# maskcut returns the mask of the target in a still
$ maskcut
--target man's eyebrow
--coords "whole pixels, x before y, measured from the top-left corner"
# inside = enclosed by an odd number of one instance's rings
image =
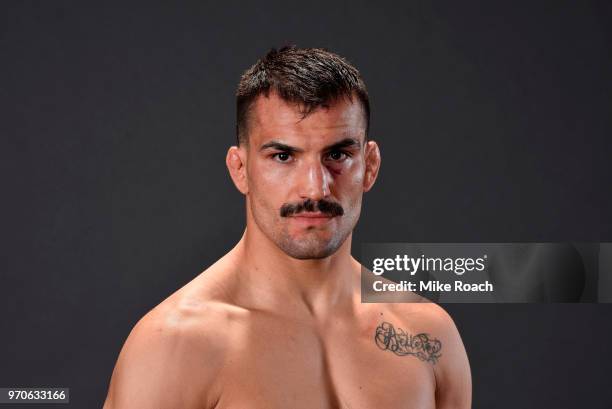
[[[346,138],[325,148],[325,150],[335,150],[345,148],[352,148],[359,149],[361,148],[361,144],[359,140],[354,138]]]
[[[271,141],[264,144],[260,147],[260,151],[262,151],[266,149],[274,149],[289,153],[296,152],[302,152],[303,150],[298,148],[275,141]]]
[[[350,148],[361,149],[361,144],[358,139],[349,137],[335,143],[324,148],[325,151],[341,149],[346,148]],[[303,149],[295,147],[276,141],[271,141],[264,144],[260,147],[260,151],[267,149],[273,149],[281,151],[290,153],[297,152],[303,152]]]

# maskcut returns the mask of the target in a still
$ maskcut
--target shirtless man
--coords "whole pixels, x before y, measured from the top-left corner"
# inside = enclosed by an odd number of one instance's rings
[[[120,354],[112,378],[104,409],[251,408],[424,408],[464,409],[471,406],[471,377],[466,352],[452,319],[435,303],[364,304],[360,302],[360,265],[350,254],[352,234],[360,214],[363,193],[373,188],[381,162],[378,144],[367,138],[369,111],[367,91],[358,71],[341,57],[323,50],[288,47],[268,54],[243,74],[237,93],[238,115],[238,144],[227,151],[226,163],[235,186],[246,198],[246,228],[240,241],[230,252],[143,317],[132,330]]]

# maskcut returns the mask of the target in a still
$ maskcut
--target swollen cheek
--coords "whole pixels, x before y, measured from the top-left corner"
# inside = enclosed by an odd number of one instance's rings
[[[332,176],[344,177],[344,176],[352,178],[355,175],[361,173],[360,167],[358,163],[352,161],[350,162],[346,162],[338,164],[328,166],[327,168]]]
[[[340,176],[344,173],[344,169],[341,167],[333,168],[335,167],[331,166],[327,168],[329,171],[332,177]]]

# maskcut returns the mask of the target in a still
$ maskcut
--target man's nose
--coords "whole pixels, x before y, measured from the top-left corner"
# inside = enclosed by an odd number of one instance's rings
[[[301,175],[300,179],[299,190],[300,197],[306,199],[310,199],[315,201],[320,200],[330,195],[330,175],[328,169],[319,161],[314,161],[314,160],[303,164],[303,169],[300,170]]]

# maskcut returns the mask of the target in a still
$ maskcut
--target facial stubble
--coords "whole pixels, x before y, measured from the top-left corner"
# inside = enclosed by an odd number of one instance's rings
[[[286,254],[293,258],[302,260],[311,259],[320,259],[328,257],[335,253],[351,233],[357,221],[360,211],[360,200],[350,204],[346,211],[337,203],[326,201],[320,201],[314,204],[308,200],[301,204],[286,204],[274,213],[275,218],[267,218],[269,223],[261,219],[261,214],[256,208],[252,208],[252,212],[255,222],[261,231]],[[304,211],[318,211],[333,217],[329,222],[336,226],[308,226],[298,233],[300,237],[296,237],[295,233],[290,232],[290,217]],[[268,206],[258,200],[257,204],[253,203],[254,207],[259,207],[260,210]]]

